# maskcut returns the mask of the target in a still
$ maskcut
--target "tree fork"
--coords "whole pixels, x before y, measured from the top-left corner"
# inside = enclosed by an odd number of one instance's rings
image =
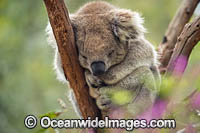
[[[190,55],[193,49],[198,43],[200,40],[200,17],[196,17],[191,23],[186,24],[180,36],[178,37],[177,42],[175,46],[175,48],[171,58],[167,67],[166,75],[171,75],[181,77],[184,72],[188,62],[189,58]]]
[[[161,64],[159,68],[161,73],[165,73],[168,64],[172,54],[173,54],[173,50],[174,48],[178,37],[182,31],[186,23],[188,23],[188,22],[193,14],[194,11],[200,0],[183,0],[178,10],[177,11],[175,16],[174,16],[167,29],[165,35],[161,44],[159,45],[158,50],[158,51],[161,56],[160,60],[160,64]]]
[[[98,117],[101,118],[101,114],[99,109],[97,107],[94,100],[90,97],[89,92],[89,87],[87,86],[83,72],[83,70],[80,65],[78,59],[77,51],[74,38],[74,33],[72,28],[71,23],[67,9],[63,0],[43,0],[45,4],[50,22],[50,23],[52,27],[53,31],[58,47],[59,52],[61,57],[62,65],[66,79],[68,79],[70,86],[73,90],[75,94],[76,99],[83,118],[86,119],[90,116],[92,118]]]

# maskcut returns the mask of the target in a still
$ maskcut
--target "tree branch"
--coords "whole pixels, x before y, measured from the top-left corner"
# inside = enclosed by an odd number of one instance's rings
[[[48,13],[49,18],[58,47],[59,52],[60,54],[65,75],[67,78],[73,91],[74,91],[77,102],[78,102],[79,108],[82,114],[83,118],[87,119],[88,115],[89,116],[93,118],[98,117],[96,116],[101,117],[101,114],[92,98],[90,97],[88,87],[85,80],[83,72],[83,70],[79,64],[74,38],[74,34],[69,17],[68,12],[65,6],[65,4],[63,0],[44,0],[45,5]]]
[[[166,74],[171,74],[177,77],[181,77],[184,72],[188,62],[189,57],[192,51],[192,50],[200,40],[200,17],[198,17],[195,19],[190,23],[186,24],[181,34],[178,38],[177,42],[175,46],[176,46],[173,53],[171,58],[167,67],[167,71]]]
[[[170,23],[163,39],[163,42],[159,45],[158,50],[161,56],[160,61],[161,65],[160,66],[160,72],[163,73],[166,71],[166,68],[168,64],[174,49],[177,39],[177,38],[180,34],[184,26],[190,19],[196,7],[199,2],[199,0],[183,0],[176,14]]]

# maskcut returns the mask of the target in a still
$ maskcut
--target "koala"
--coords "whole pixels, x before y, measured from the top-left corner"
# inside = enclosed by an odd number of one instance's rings
[[[102,112],[107,113],[114,107],[124,108],[135,115],[145,110],[153,104],[159,91],[160,73],[159,75],[158,67],[157,54],[152,44],[146,40],[144,34],[146,30],[143,25],[143,19],[139,13],[124,9],[118,8],[106,2],[100,1],[94,1],[84,5],[75,13],[70,15],[70,18],[75,35],[75,41],[77,48],[79,57],[80,65],[84,68],[86,81],[89,87],[90,94],[96,101],[97,105]],[[49,23],[46,29],[49,42],[55,50],[54,68],[57,74],[57,78],[62,82],[67,83],[63,72],[60,57],[56,43],[50,24]],[[114,93],[121,90],[126,90],[132,96],[130,101],[123,105],[118,105],[113,102],[109,92]],[[76,101],[72,92],[73,100],[74,106],[77,107]]]

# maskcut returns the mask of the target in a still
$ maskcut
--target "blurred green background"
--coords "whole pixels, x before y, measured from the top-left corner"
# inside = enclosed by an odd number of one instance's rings
[[[56,80],[56,76],[53,70],[52,63],[54,54],[52,49],[47,45],[45,33],[45,28],[48,20],[46,10],[42,0],[0,0],[0,133],[36,132],[39,129],[30,130],[25,128],[23,121],[26,115],[31,114],[38,116],[46,113],[52,111],[60,110],[61,108],[57,101],[58,97],[62,99],[67,103],[67,111],[62,118],[77,118],[67,97],[67,91],[66,86]],[[165,31],[170,21],[174,15],[181,1],[182,0],[109,0],[109,2],[121,8],[126,8],[138,11],[142,14],[145,19],[145,26],[148,30],[147,38],[156,46],[161,42]],[[89,1],[90,0],[66,0],[67,7],[71,13],[75,12],[80,6]],[[195,48],[192,54],[189,68],[196,64],[198,64],[200,60],[199,52],[200,50],[200,46]]]

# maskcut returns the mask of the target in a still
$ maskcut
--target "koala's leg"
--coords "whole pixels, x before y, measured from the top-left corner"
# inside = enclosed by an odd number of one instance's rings
[[[157,87],[154,75],[151,70],[147,67],[144,66],[139,68],[130,75],[130,79],[128,76],[124,81],[124,82],[128,82],[136,84],[137,86],[137,88],[135,88],[135,85],[131,84],[133,85],[133,87],[129,86],[131,90],[132,89],[137,89],[137,95],[134,97],[132,102],[127,106],[128,112],[132,113],[130,114],[134,116],[135,116],[143,112],[149,108],[154,104],[157,94],[159,90]]]
[[[108,111],[112,106],[111,98],[110,96],[110,92],[112,92],[113,88],[114,90],[113,86],[105,86],[107,87],[103,87],[99,88],[98,93],[99,95],[96,99],[96,103],[99,109],[101,109],[103,111]]]
[[[137,116],[135,115],[141,112],[153,105],[158,89],[155,82],[154,76],[149,67],[143,66],[145,67],[140,67],[138,68],[118,83],[114,85],[99,88],[99,97],[96,98],[97,106],[103,111],[109,111],[113,107],[122,107],[126,109],[127,113],[131,114],[133,116]],[[132,100],[131,99],[129,103],[124,103],[124,105],[117,105],[115,100],[114,102],[112,96],[112,95],[121,91],[123,90],[127,90],[130,95],[127,96],[130,96]],[[121,100],[120,97],[119,100]]]

